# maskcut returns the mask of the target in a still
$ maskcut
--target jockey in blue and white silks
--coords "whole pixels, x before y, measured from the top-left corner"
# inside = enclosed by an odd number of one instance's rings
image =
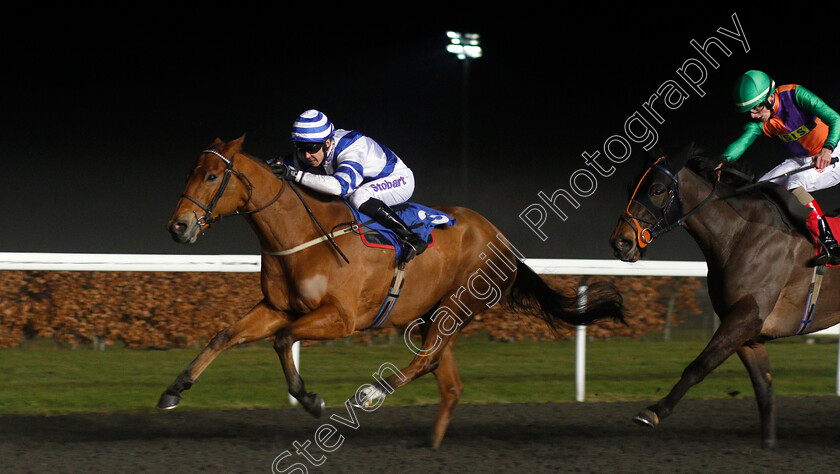
[[[406,262],[424,251],[428,244],[408,227],[390,207],[405,202],[412,196],[415,186],[414,174],[394,152],[358,131],[335,129],[325,114],[315,110],[306,110],[293,123],[292,139],[297,153],[285,161],[284,176],[318,192],[343,197],[356,209],[372,218],[399,236],[406,246]]]

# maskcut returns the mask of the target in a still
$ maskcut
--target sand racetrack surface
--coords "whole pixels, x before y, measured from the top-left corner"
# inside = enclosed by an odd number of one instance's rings
[[[760,449],[757,411],[754,399],[683,400],[674,414],[655,429],[641,428],[630,420],[647,402],[460,405],[442,445],[438,450],[429,449],[426,438],[437,407],[382,407],[368,414],[355,409],[358,425],[356,430],[329,419],[334,414],[350,419],[347,410],[330,408],[318,420],[295,407],[275,410],[190,411],[182,408],[174,411],[137,414],[76,414],[56,416],[0,416],[0,472],[74,472],[258,473],[285,472],[327,472],[417,473],[438,472],[731,472],[742,470],[766,472],[836,472],[840,463],[840,397],[778,398],[777,412],[779,447],[771,451]],[[319,432],[332,452],[322,451],[311,443]],[[322,465],[315,467],[305,456]]]

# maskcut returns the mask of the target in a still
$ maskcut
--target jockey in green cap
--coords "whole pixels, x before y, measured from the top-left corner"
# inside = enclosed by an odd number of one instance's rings
[[[747,123],[741,136],[721,153],[725,162],[736,161],[760,135],[775,138],[792,156],[764,175],[760,180],[777,177],[773,180],[793,193],[801,203],[811,209],[806,224],[820,250],[817,263],[840,264],[840,247],[831,230],[822,211],[810,192],[828,188],[840,183],[840,167],[830,159],[839,155],[838,142],[840,138],[840,115],[812,92],[804,87],[796,84],[776,86],[775,82],[764,72],[751,70],[740,76],[735,83],[733,94],[735,105],[739,112],[749,114],[751,121]],[[779,176],[812,163],[814,168],[784,177]]]

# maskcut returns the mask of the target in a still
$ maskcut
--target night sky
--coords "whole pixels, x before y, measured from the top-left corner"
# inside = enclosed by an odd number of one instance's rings
[[[306,109],[319,108],[340,128],[360,130],[394,150],[415,172],[418,187],[412,200],[427,205],[446,204],[470,207],[490,218],[528,258],[612,258],[607,239],[626,203],[626,184],[640,169],[644,140],[632,141],[632,157],[620,163],[609,162],[602,147],[614,135],[628,136],[623,124],[635,114],[647,120],[659,146],[676,147],[693,140],[713,156],[739,135],[745,119],[732,110],[730,91],[735,77],[749,69],[764,69],[780,84],[803,83],[830,104],[840,108],[840,85],[834,77],[832,59],[816,31],[790,30],[775,17],[733,8],[683,7],[665,11],[652,9],[545,12],[535,8],[518,14],[486,12],[491,21],[416,22],[423,26],[346,18],[332,24],[298,16],[257,23],[229,21],[222,12],[211,22],[188,18],[163,24],[115,20],[98,24],[72,24],[48,31],[35,20],[3,33],[2,146],[0,252],[164,253],[169,254],[257,254],[260,246],[242,218],[231,218],[209,230],[193,247],[176,244],[164,229],[199,153],[217,137],[227,141],[246,134],[245,151],[265,159],[289,152],[288,135],[293,118]],[[547,208],[538,195],[570,188],[570,177],[583,168],[598,179],[591,195],[579,198],[580,209],[566,208],[567,221],[548,211],[540,238],[519,216],[534,203]],[[647,252],[650,259],[699,260],[703,257],[686,232],[678,230],[659,239]],[[485,54],[467,67],[445,50],[449,28],[480,33]],[[668,81],[682,85],[689,96],[674,110],[658,105],[663,123],[655,122],[643,106]],[[761,138],[743,157],[760,173],[786,158],[782,148]],[[714,35],[732,52],[709,48],[715,67],[689,43],[693,39],[701,44]],[[468,190],[461,175],[464,103],[468,118]],[[840,208],[840,191],[814,193],[824,209]],[[614,168],[607,177],[585,164],[582,154],[599,151],[601,168]],[[683,65],[696,79],[700,63],[706,76],[696,91],[678,74]],[[736,33],[735,14],[749,46],[718,32],[719,27]]]

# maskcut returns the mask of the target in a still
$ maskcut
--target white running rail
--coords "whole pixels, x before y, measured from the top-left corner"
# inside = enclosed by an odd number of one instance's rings
[[[0,270],[112,271],[208,272],[260,272],[260,255],[193,255],[54,253],[0,252]],[[585,275],[648,276],[707,277],[707,267],[705,262],[691,261],[642,261],[627,263],[616,260],[588,259],[541,259],[535,258],[524,261],[538,274]],[[576,399],[583,402],[585,359],[585,327],[579,327],[576,334]],[[813,334],[822,335],[840,335],[840,324]],[[838,344],[838,355],[836,393],[840,396],[840,344]],[[299,343],[295,343],[293,350],[295,361],[299,364]],[[290,402],[294,404],[295,400],[290,397]]]

